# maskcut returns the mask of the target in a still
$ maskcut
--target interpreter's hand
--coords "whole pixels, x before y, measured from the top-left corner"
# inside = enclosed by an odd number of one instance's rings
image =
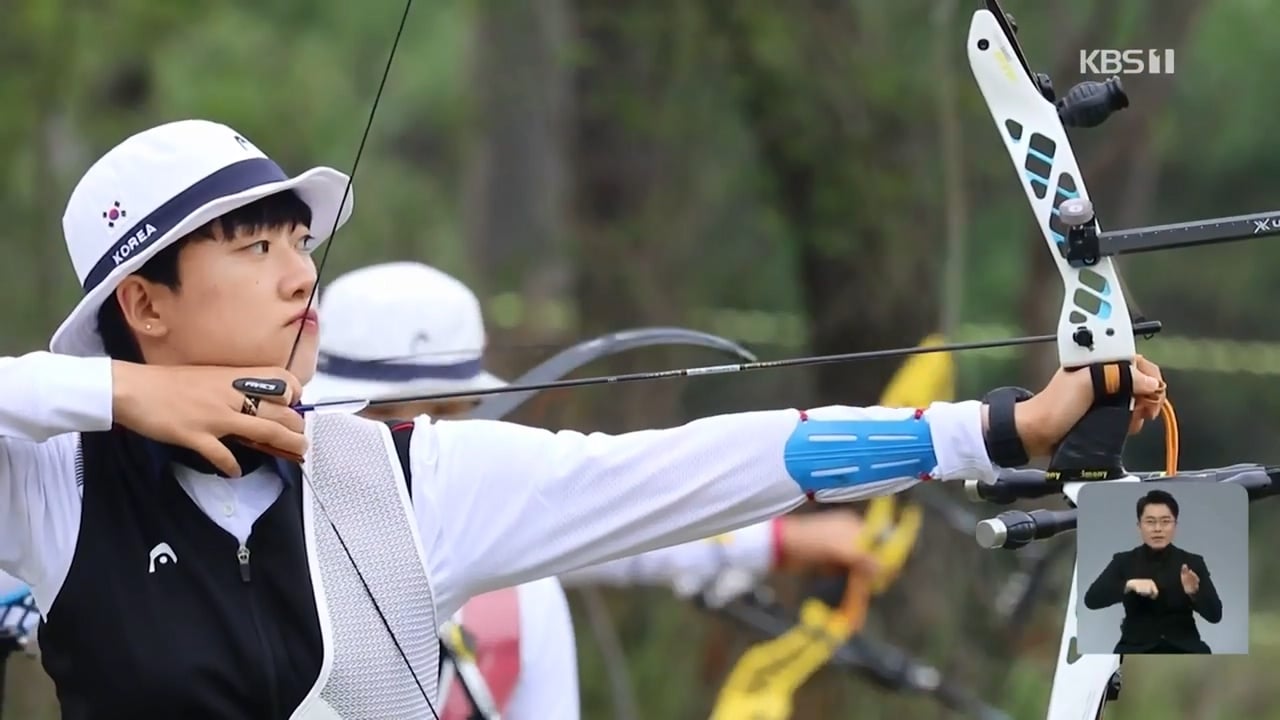
[[[1060,369],[1041,392],[1015,406],[1015,423],[1028,455],[1033,458],[1049,456],[1070,430],[1085,414],[1093,403],[1094,393],[1089,371],[1084,369],[1069,372]],[[1135,405],[1129,429],[1130,434],[1138,432],[1146,421],[1159,417],[1166,388],[1159,367],[1139,354],[1131,366]]]
[[[1158,598],[1158,589],[1153,580],[1147,579],[1132,579],[1126,582],[1125,589],[1126,592],[1132,592],[1141,596],[1153,599]]]
[[[207,366],[169,366],[138,364],[115,361],[113,367],[113,416],[116,423],[153,440],[190,449],[198,453],[227,476],[238,477],[241,471],[235,457],[223,441],[233,436],[265,450],[274,449],[300,458],[307,449],[302,416],[289,407],[301,394],[301,383],[287,370],[270,367],[242,368]],[[274,379],[284,381],[288,387],[282,396],[261,396],[255,415],[242,413],[246,395],[232,386],[240,378]]]
[[[844,509],[789,515],[779,517],[781,552],[784,565],[805,568],[827,565],[836,565],[863,573],[872,574],[878,570],[878,564],[874,556],[859,550],[856,542],[863,529],[862,519],[855,511]]]
[[[1198,575],[1185,564],[1181,566],[1180,576],[1181,584],[1185,594],[1192,596],[1197,593],[1200,585],[1200,579]]]

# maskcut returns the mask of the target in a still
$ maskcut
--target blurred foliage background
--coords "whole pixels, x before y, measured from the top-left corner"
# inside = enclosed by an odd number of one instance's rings
[[[562,346],[609,330],[655,324],[686,325],[740,339],[767,358],[912,345],[933,330],[961,340],[1054,329],[1061,287],[969,70],[963,43],[975,2],[952,0],[417,0],[355,182],[358,211],[334,243],[325,277],[372,262],[412,258],[434,264],[470,282],[486,303],[494,369],[513,377]],[[233,125],[293,172],[316,163],[349,169],[403,5],[397,0],[184,0],[8,0],[0,31],[0,204],[8,260],[0,264],[4,351],[14,354],[40,349],[79,293],[61,239],[60,216],[71,187],[95,157],[133,131],[178,118],[205,117]],[[1272,36],[1280,6],[1259,0],[1007,0],[1034,69],[1051,73],[1060,92],[1083,79],[1079,51],[1094,48],[1175,48],[1176,74],[1125,76],[1131,106],[1100,128],[1073,132],[1073,143],[1104,228],[1264,211],[1273,205],[1280,146],[1274,136],[1280,89],[1268,82],[1280,51]],[[1132,300],[1167,332],[1140,347],[1164,367],[1180,412],[1183,466],[1204,467],[1239,461],[1280,462],[1280,394],[1271,393],[1280,370],[1278,247],[1261,242],[1132,257],[1123,264]],[[1055,583],[1025,623],[1008,623],[995,611],[994,588],[1014,567],[1012,553],[989,553],[940,523],[929,527],[904,579],[873,610],[870,632],[928,658],[1019,719],[1043,716],[1070,571],[1070,552],[1052,567]],[[698,414],[764,407],[873,403],[896,365],[886,361],[554,394],[522,411],[522,421],[617,431],[679,422]],[[1107,718],[1280,718],[1269,670],[1280,658],[1280,562],[1266,550],[1280,539],[1265,502],[1253,510],[1252,655],[1232,658],[1126,660],[1126,690]],[[705,718],[719,681],[749,636],[657,588],[604,592],[622,646],[635,709],[642,718]],[[826,673],[803,693],[802,717],[949,718],[929,701],[884,692],[855,677]],[[960,396],[1015,382],[1036,388],[1056,362],[1053,346],[960,356]],[[584,718],[614,718],[617,696],[577,599]],[[56,717],[35,664],[19,659],[10,672],[9,713],[20,718]],[[600,363],[589,371],[622,371],[708,362],[696,352],[652,350]],[[1130,443],[1133,467],[1157,467],[1163,441],[1157,429]]]

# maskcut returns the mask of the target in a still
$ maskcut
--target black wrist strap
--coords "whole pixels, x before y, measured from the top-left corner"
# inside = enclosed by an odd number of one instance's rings
[[[995,465],[1005,468],[1017,468],[1026,466],[1031,461],[1022,441],[1018,434],[1015,421],[1015,403],[1031,398],[1034,394],[1021,387],[1001,387],[989,392],[983,400],[988,406],[988,431],[985,438],[985,442],[988,455]]]

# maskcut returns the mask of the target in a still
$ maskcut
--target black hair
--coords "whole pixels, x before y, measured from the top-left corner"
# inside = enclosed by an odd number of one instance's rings
[[[231,211],[209,222],[160,251],[133,274],[175,290],[179,287],[178,259],[183,247],[195,240],[230,239],[243,232],[253,233],[281,228],[293,228],[299,225],[310,226],[312,218],[311,208],[292,190],[270,195]],[[97,326],[107,355],[114,359],[130,362],[143,362],[139,345],[127,323],[116,295],[112,292],[97,312]]]
[[[1176,520],[1179,515],[1179,505],[1175,498],[1169,493],[1163,490],[1151,490],[1137,501],[1136,510],[1139,521],[1146,507],[1153,504],[1167,506]]]

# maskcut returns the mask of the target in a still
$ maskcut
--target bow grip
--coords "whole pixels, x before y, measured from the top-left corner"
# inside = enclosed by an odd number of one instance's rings
[[[1133,385],[1130,361],[1117,361],[1087,366],[1094,393],[1093,403],[1085,414],[1069,431],[1055,450],[1045,474],[1047,483],[1114,480],[1128,475],[1123,466],[1123,454],[1128,437],[1132,413]]]

